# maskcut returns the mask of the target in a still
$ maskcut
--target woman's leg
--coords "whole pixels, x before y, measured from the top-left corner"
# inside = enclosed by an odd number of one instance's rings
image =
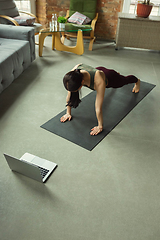
[[[98,67],[95,69],[102,70],[105,74],[105,75],[108,80],[108,85],[105,87],[110,88],[119,88],[123,86],[128,84],[135,83],[134,92],[140,91],[138,89],[138,85],[140,88],[140,80],[138,78],[133,75],[124,76],[120,74],[114,70],[105,68],[106,67]]]

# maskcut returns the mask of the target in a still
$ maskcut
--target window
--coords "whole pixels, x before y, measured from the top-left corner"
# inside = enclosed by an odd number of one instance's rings
[[[132,14],[136,14],[136,12],[137,2],[139,1],[135,0],[124,0],[123,7],[123,12],[127,12]],[[150,15],[151,15],[155,16],[160,15],[160,0],[151,0],[151,1],[154,5],[153,7]]]
[[[27,11],[25,12],[30,12],[36,15],[36,0],[15,0],[17,8],[20,10]]]
[[[30,1],[31,0],[15,0],[17,8],[20,10],[26,11],[27,12],[31,12]]]

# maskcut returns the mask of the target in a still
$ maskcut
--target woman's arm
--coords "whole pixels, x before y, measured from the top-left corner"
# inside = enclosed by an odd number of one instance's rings
[[[95,79],[96,77],[95,85],[95,89],[97,92],[95,104],[95,108],[97,120],[98,122],[98,126],[96,126],[93,128],[91,130],[90,134],[92,135],[96,135],[100,133],[103,129],[103,115],[102,108],[104,97],[106,85],[104,78],[104,74],[99,71],[97,73],[96,71]]]
[[[67,106],[67,109],[66,114],[61,117],[60,121],[63,122],[64,122],[68,120],[70,121],[72,117],[71,114],[71,107],[69,106]],[[70,98],[71,93],[69,90],[66,98],[66,99],[67,104]]]

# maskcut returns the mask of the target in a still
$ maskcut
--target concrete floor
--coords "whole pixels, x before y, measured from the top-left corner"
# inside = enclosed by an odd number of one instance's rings
[[[103,42],[98,41],[94,44],[92,52],[88,51],[88,45],[86,41],[84,54],[80,56],[65,52],[51,51],[51,38],[47,37],[42,57],[38,58],[38,46],[36,46],[37,57],[33,64],[0,95],[0,166],[1,170],[0,185],[0,239],[5,240],[87,240],[160,240],[160,234],[160,123],[160,52],[123,49],[115,51],[113,43]],[[102,65],[116,70],[125,75],[134,74],[142,80],[157,85],[101,143],[94,148],[91,152],[39,127],[65,108],[66,91],[63,86],[62,81],[63,75],[77,63],[84,63],[94,66]],[[26,152],[28,152],[57,163],[58,167],[45,184],[40,183],[19,174],[13,173],[9,168],[2,154],[7,153],[19,158]],[[88,94],[90,90],[83,88],[82,96]]]

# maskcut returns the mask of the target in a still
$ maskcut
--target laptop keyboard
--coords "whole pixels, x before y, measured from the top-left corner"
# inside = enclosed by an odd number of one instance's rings
[[[39,167],[42,178],[44,178],[49,171],[50,170],[37,166]]]

